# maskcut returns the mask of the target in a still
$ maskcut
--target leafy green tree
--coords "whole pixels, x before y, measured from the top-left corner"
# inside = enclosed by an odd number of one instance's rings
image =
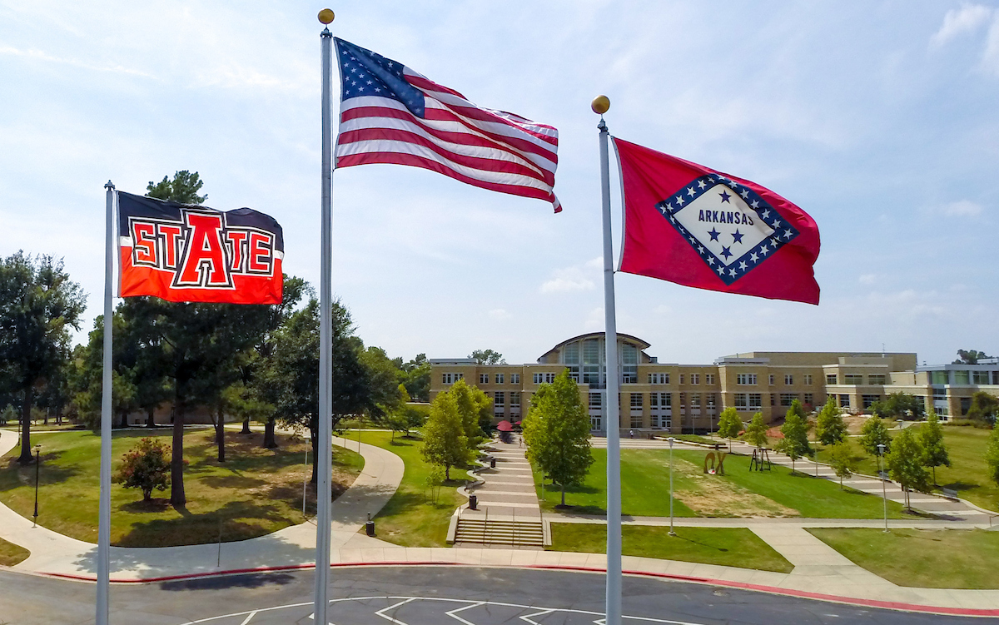
[[[923,450],[923,466],[932,468],[932,476],[933,484],[937,485],[936,476],[936,467],[944,465],[950,467],[951,463],[944,441],[943,431],[936,414],[933,410],[929,413],[927,422],[920,429],[920,440]]]
[[[838,441],[832,446],[830,451],[831,457],[831,466],[837,476],[840,480],[841,489],[843,489],[843,480],[850,477],[856,470],[856,461],[853,452],[848,444],[842,441]]]
[[[529,460],[561,487],[561,506],[565,506],[565,494],[567,486],[579,485],[584,479],[593,460],[590,441],[590,419],[580,397],[579,387],[564,368],[552,384],[542,384],[532,398],[528,413],[522,425]]]
[[[383,420],[392,432],[392,441],[394,441],[394,437],[397,432],[404,433],[404,436],[409,436],[410,424],[407,413],[407,403],[410,399],[404,385],[401,382],[398,386],[398,395],[399,401],[393,406],[387,409]]]
[[[79,329],[79,320],[85,308],[85,297],[79,285],[69,279],[61,260],[56,262],[49,256],[32,257],[20,251],[0,261],[0,378],[11,393],[19,394],[22,400],[21,413],[21,453],[18,460],[21,464],[33,463],[30,436],[30,417],[36,393],[45,387],[47,381],[58,376],[69,355],[69,328]]]
[[[867,453],[874,456],[879,454],[878,444],[883,444],[885,453],[890,452],[892,440],[887,427],[882,419],[876,414],[867,419],[864,423],[861,430],[860,444]]]
[[[401,365],[402,377],[402,381],[411,399],[418,402],[429,402],[430,379],[431,367],[425,353],[420,353],[413,360]]]
[[[445,470],[445,480],[450,480],[450,467],[463,467],[469,462],[471,457],[462,417],[460,413],[456,397],[451,392],[444,392],[437,395],[431,405],[430,415],[423,431],[423,445],[421,453],[426,462],[436,465],[443,466]]]
[[[764,421],[763,416],[761,412],[757,412],[753,416],[749,425],[746,429],[744,437],[747,442],[757,448],[765,447],[768,443],[767,426]]]
[[[455,397],[464,428],[470,452],[475,452],[481,442],[486,441],[486,433],[492,420],[493,410],[493,400],[475,386],[470,386],[463,380],[458,380],[448,392]]]
[[[886,459],[886,463],[891,479],[899,483],[904,490],[907,509],[911,510],[909,493],[911,489],[919,491],[928,491],[930,487],[928,473],[922,462],[924,453],[918,437],[909,429],[904,429],[893,441],[892,449]]]
[[[729,444],[730,452],[732,449],[732,439],[736,438],[743,429],[743,424],[740,419],[738,414],[734,407],[727,407],[720,415],[718,426],[718,436],[729,439]]]
[[[487,349],[483,350],[474,350],[469,356],[469,358],[475,359],[479,365],[501,365],[506,364],[502,354],[491,349]]]
[[[847,435],[847,428],[835,399],[831,394],[817,418],[816,435],[820,442],[826,445],[832,445],[843,441]]]
[[[801,402],[796,398],[795,398],[787,411],[793,412],[804,422],[806,422],[808,415],[803,406]]]
[[[960,349],[957,352],[959,359],[954,360],[952,364],[978,364],[979,360],[991,358],[981,351],[975,350],[964,350]]]
[[[126,488],[138,488],[142,490],[144,502],[150,500],[153,489],[166,490],[170,484],[170,447],[157,440],[149,438],[142,438],[136,447],[123,455],[122,462],[114,478],[117,483],[121,484]]]
[[[986,392],[980,391],[975,391],[972,397],[969,410],[966,415],[967,419],[995,424],[997,420],[998,408],[998,399],[994,396]]]
[[[989,475],[996,482],[1000,482],[1000,450],[998,450],[998,428],[994,427],[989,437],[987,448],[985,455],[985,459]]]
[[[919,400],[912,395],[902,392],[890,393],[885,399],[873,404],[870,409],[873,414],[877,414],[883,417],[897,419],[920,419],[923,415],[925,410],[923,401]]]
[[[784,437],[780,443],[780,450],[792,459],[792,470],[794,471],[796,460],[807,455],[811,452],[807,434],[808,428],[805,419],[791,406],[786,413],[785,423],[781,426],[781,431]]]
[[[18,419],[17,415],[17,411],[12,404],[8,404],[0,413],[0,425],[5,425]]]
[[[173,179],[169,179],[166,175],[160,183],[148,182],[146,196],[153,198],[191,205],[200,205],[204,203],[208,196],[198,194],[204,183],[197,172],[191,172],[187,170],[176,171]]]

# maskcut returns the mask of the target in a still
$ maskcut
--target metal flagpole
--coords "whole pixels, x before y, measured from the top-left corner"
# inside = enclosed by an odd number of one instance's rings
[[[592,110],[602,115],[599,125],[603,219],[603,246],[606,332],[605,341],[607,424],[607,558],[606,585],[606,624],[621,624],[622,616],[621,513],[619,429],[619,376],[614,288],[614,275],[612,255],[610,194],[609,179],[608,132],[603,116],[611,104],[605,96],[600,96],[592,102]]]
[[[110,532],[111,445],[112,433],[112,394],[113,284],[113,272],[115,245],[114,204],[115,188],[110,179],[105,186],[106,192],[106,262],[103,328],[103,353],[100,474],[99,519],[97,561],[96,624],[109,624]]]
[[[322,76],[322,169],[321,216],[320,343],[318,433],[316,461],[317,467],[317,523],[314,616],[314,624],[327,624],[328,588],[330,566],[331,524],[330,512],[331,504],[332,444],[331,422],[332,410],[332,322],[331,318],[332,254],[332,190],[331,61],[332,35],[327,27],[321,32]],[[330,24],[334,18],[334,12],[325,8],[317,15],[321,23]]]

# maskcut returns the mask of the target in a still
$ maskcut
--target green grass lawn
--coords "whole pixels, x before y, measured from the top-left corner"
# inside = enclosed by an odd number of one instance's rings
[[[793,565],[749,530],[744,528],[699,528],[675,527],[676,537],[669,536],[669,527],[642,526],[627,524],[622,526],[622,555],[635,556],[728,566],[786,573],[792,571]],[[572,552],[606,553],[606,525],[574,523],[555,523],[551,525],[553,542],[550,550]]]
[[[941,530],[893,529],[888,534],[879,529],[846,529],[816,528],[807,530],[858,565],[900,586],[935,588],[976,589],[997,589],[1000,566],[998,533],[981,530]]]
[[[457,506],[468,501],[457,493],[456,488],[463,485],[468,475],[465,470],[452,468],[450,472],[451,480],[432,491],[425,482],[433,467],[425,462],[421,455],[422,441],[416,433],[409,439],[396,434],[394,439],[389,431],[365,431],[362,437],[364,443],[379,446],[401,457],[405,465],[404,475],[399,487],[391,499],[375,518],[377,538],[400,545],[418,547],[443,547],[448,545],[446,539],[450,519]]]
[[[6,541],[0,538],[0,566],[12,567],[28,558],[30,555],[29,551],[22,547]]]
[[[843,490],[835,483],[777,466],[768,472],[749,472],[749,457],[730,455],[725,458],[725,476],[703,474],[703,463],[707,452],[675,450],[674,516],[741,517],[787,517],[875,519],[883,516],[882,499],[851,490]],[[639,516],[669,516],[669,450],[626,449],[621,452],[622,513]],[[606,450],[596,448],[591,450],[595,460],[582,486],[567,490],[566,502],[577,512],[603,514],[606,500]],[[535,484],[545,510],[552,510],[559,502],[560,488],[548,483],[540,489],[541,475],[535,471]],[[889,502],[889,516],[895,518],[908,517],[900,505]]]
[[[946,447],[951,461],[951,467],[940,467],[936,469],[937,482],[942,487],[956,490],[959,496],[981,507],[994,511],[998,511],[998,485],[988,477],[984,457],[990,430],[967,426],[943,426]],[[857,438],[849,438],[849,443],[854,451],[859,473],[877,475],[877,458],[866,454],[858,442]],[[829,458],[829,447],[819,450],[819,462],[827,462]],[[912,426],[915,430],[920,427]]]
[[[222,541],[235,541],[263,535],[302,522],[302,484],[311,469],[303,465],[306,441],[278,434],[279,449],[269,451],[260,447],[261,434],[243,435],[227,432],[227,463],[218,464],[212,429],[186,431],[185,438],[185,476],[186,506],[178,510],[169,505],[169,491],[154,491],[152,502],[143,502],[141,491],[113,484],[111,491],[111,543],[118,546],[156,547],[218,542],[221,525]],[[90,542],[97,542],[100,448],[100,437],[88,431],[33,435],[32,442],[42,444],[38,523],[68,536]],[[0,501],[23,516],[30,517],[33,512],[35,465],[21,467],[16,460],[20,449],[16,448],[0,459]],[[334,491],[337,496],[351,484],[363,466],[363,459],[356,453],[334,447]],[[116,469],[122,456],[148,433],[140,431],[115,432],[112,444],[112,471]],[[157,438],[170,444],[170,431],[159,428]],[[307,500],[307,510],[315,511],[315,495]]]

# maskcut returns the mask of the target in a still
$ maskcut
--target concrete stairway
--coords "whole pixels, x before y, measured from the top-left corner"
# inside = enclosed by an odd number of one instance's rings
[[[472,543],[499,546],[497,545],[543,548],[544,544],[543,524],[540,519],[536,521],[512,520],[493,520],[482,518],[472,518],[464,517],[459,519],[455,537],[456,543]]]

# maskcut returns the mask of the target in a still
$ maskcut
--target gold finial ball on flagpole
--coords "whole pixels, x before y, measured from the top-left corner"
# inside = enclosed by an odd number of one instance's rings
[[[324,24],[329,24],[334,21],[335,15],[333,11],[328,8],[324,8],[319,12],[318,17],[319,21]]]
[[[591,106],[592,110],[597,114],[602,115],[608,111],[610,107],[610,101],[608,97],[604,95],[601,95],[593,99]]]

